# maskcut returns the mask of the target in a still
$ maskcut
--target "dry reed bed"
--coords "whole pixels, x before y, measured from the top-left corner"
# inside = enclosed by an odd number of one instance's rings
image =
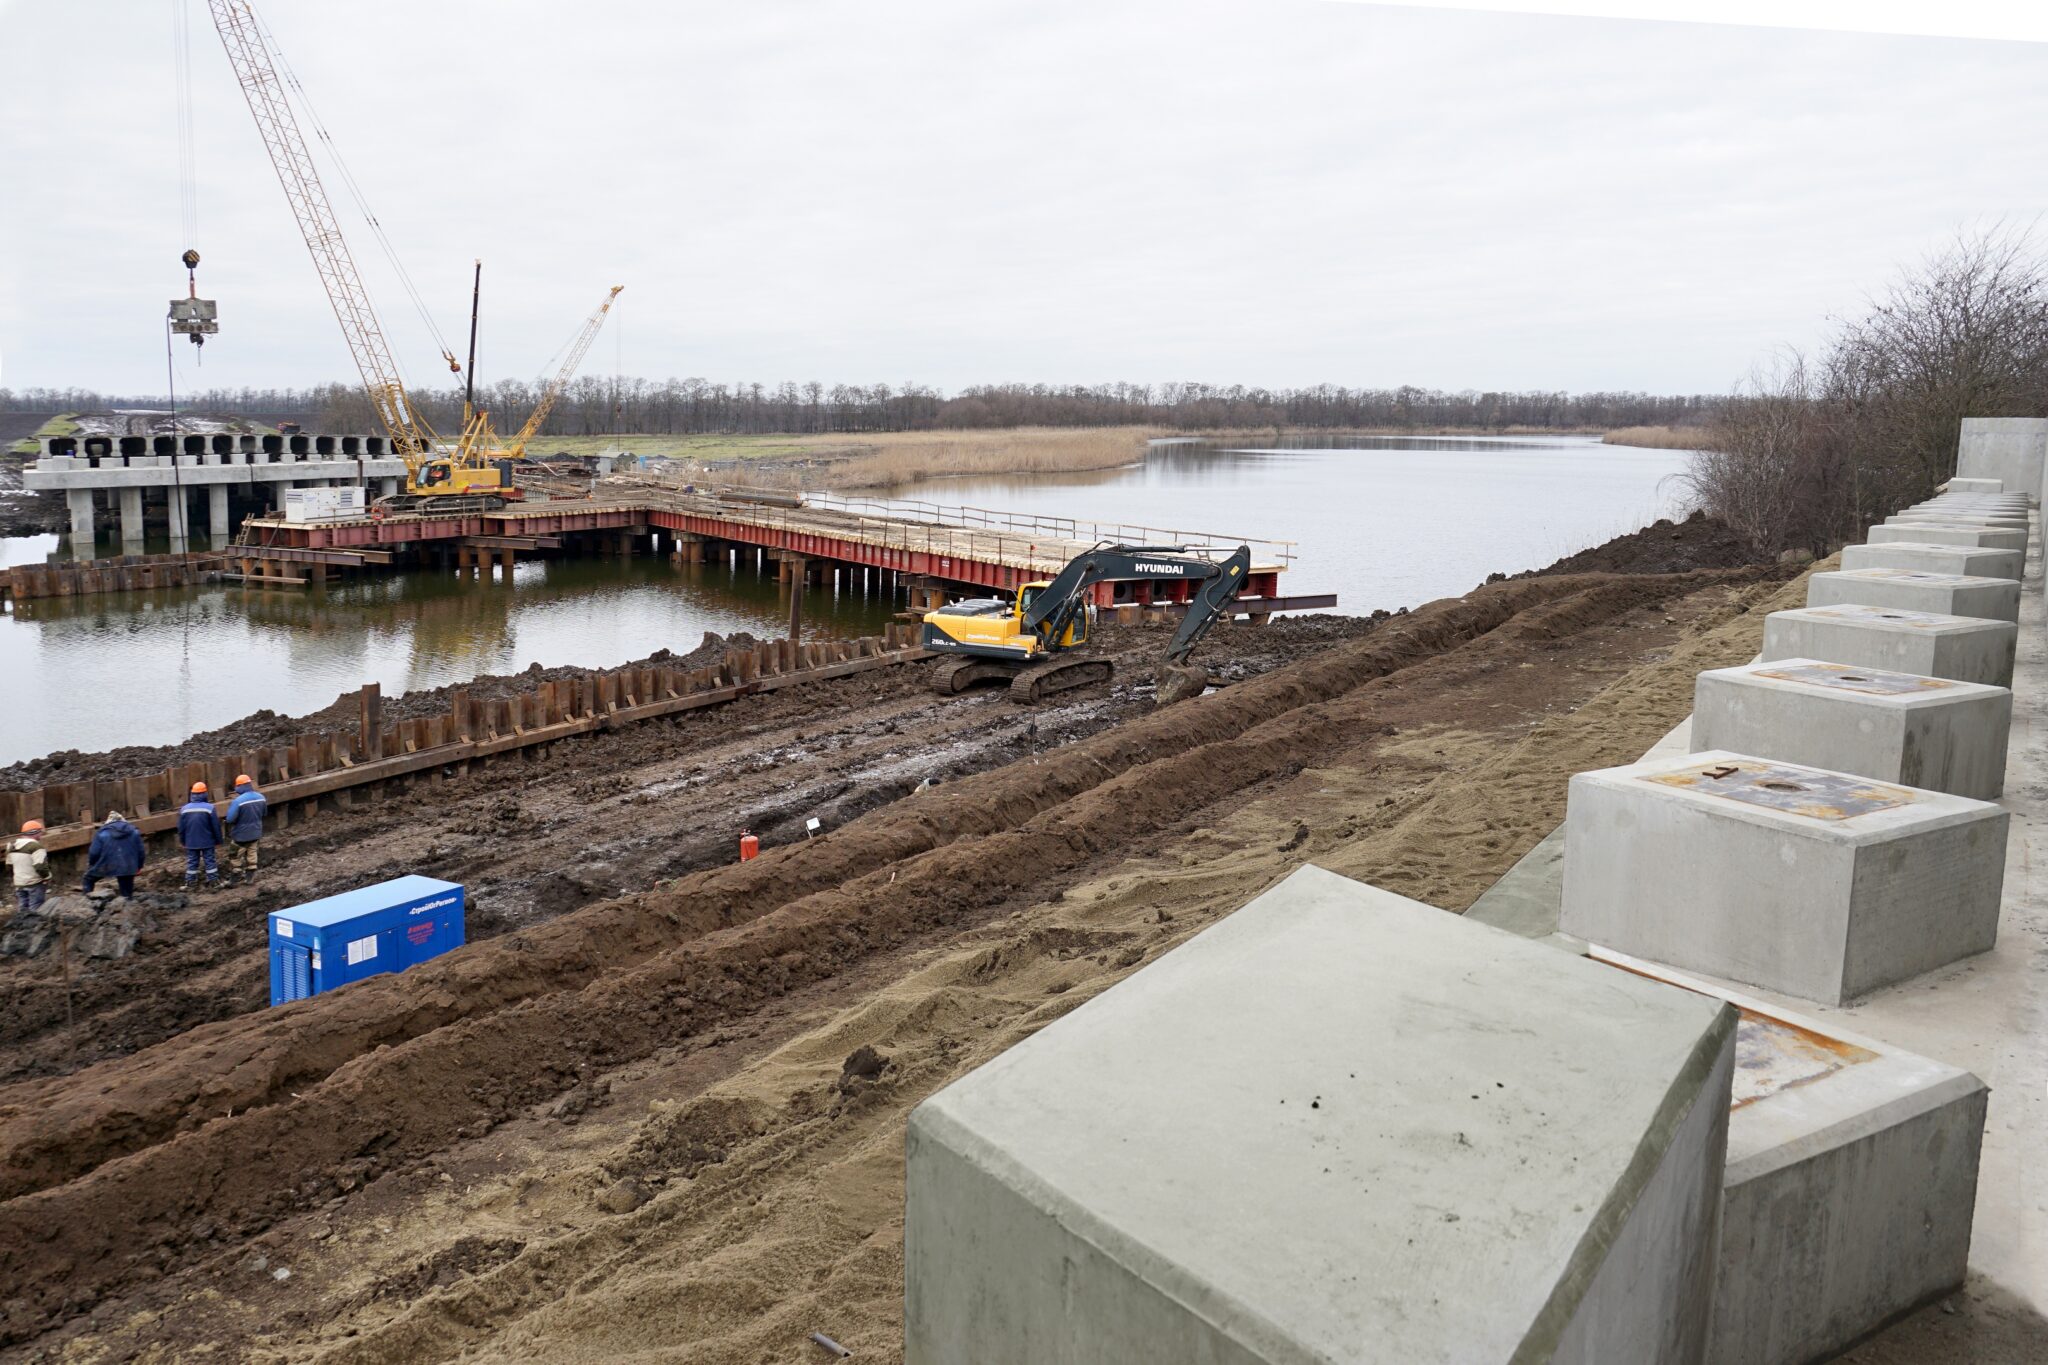
[[[1071,473],[1117,468],[1141,461],[1149,439],[1163,433],[1149,428],[1120,427],[1096,429],[1022,429],[994,431],[893,433],[834,445],[847,455],[818,473],[827,486],[838,489],[870,489],[894,487],[933,477]]]
[[[1602,438],[1603,443],[1643,448],[1693,450],[1708,448],[1712,434],[1704,428],[1660,426],[1634,426],[1606,432]]]

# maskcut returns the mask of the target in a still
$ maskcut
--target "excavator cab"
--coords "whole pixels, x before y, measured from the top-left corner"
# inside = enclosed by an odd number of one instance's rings
[[[1057,641],[1057,648],[1065,649],[1086,643],[1096,617],[1096,607],[1091,602],[1075,615]],[[1051,582],[1042,580],[1022,585],[1017,589],[1013,617],[1020,635],[1025,634],[1024,619],[1038,594],[1051,586]]]

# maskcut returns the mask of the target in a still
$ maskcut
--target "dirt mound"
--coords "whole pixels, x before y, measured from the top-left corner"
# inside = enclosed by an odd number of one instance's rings
[[[0,790],[27,790],[53,783],[114,779],[160,772],[171,766],[214,759],[259,748],[285,746],[306,732],[351,731],[360,723],[357,694],[351,690],[321,710],[290,718],[266,709],[171,746],[133,746],[92,754],[70,749],[0,768]],[[544,683],[565,681],[614,670],[564,666],[546,668],[537,663],[520,673],[480,675],[465,683],[414,691],[382,699],[385,724],[449,712],[451,693],[463,687],[474,700],[498,700],[533,691]],[[722,658],[728,648],[751,648],[761,642],[743,631],[727,637],[706,631],[702,644],[681,657],[664,648],[620,667],[701,667]]]
[[[214,1230],[242,1236],[284,1212],[409,1162],[578,1084],[591,1068],[614,1066],[711,1030],[764,1004],[1102,859],[1134,829],[1166,828],[1185,814],[1297,769],[1372,730],[1375,681],[1478,639],[1541,607],[1547,631],[1580,626],[1709,587],[1713,575],[1656,578],[1548,578],[1498,585],[1391,620],[1362,638],[1271,674],[887,806],[832,834],[583,910],[416,970],[259,1015],[210,1025],[142,1053],[59,1080],[10,1086],[0,1113],[0,1163],[11,1199],[0,1211],[0,1276],[18,1289],[6,1330],[14,1339],[190,1246],[196,1206]]]
[[[1587,573],[1662,574],[1741,567],[1761,562],[1725,524],[1697,510],[1680,523],[1661,519],[1652,525],[1566,557],[1546,567],[1514,575],[1492,574],[1487,583],[1543,576]]]

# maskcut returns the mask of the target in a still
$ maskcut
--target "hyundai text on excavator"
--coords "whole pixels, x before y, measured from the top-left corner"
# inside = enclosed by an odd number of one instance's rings
[[[1225,613],[1243,586],[1252,557],[1246,545],[1218,562],[1179,546],[1134,546],[1104,542],[1073,558],[1052,581],[1021,584],[1012,598],[970,599],[925,614],[922,647],[951,657],[941,662],[934,679],[938,691],[951,695],[983,682],[1006,681],[1011,699],[1031,704],[1052,693],[1109,680],[1114,670],[1110,658],[1084,650],[1095,628],[1096,609],[1088,600],[1090,589],[1104,581],[1178,579],[1197,583],[1183,619],[1164,655],[1168,668],[1161,679],[1158,699],[1162,704],[1201,693],[1207,673],[1186,663],[1195,645]]]

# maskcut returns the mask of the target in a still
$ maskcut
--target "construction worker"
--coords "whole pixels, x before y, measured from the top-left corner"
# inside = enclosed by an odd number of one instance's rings
[[[258,869],[258,847],[268,802],[248,774],[237,775],[234,792],[223,818],[229,841],[227,855],[230,875],[238,875],[242,885],[251,883]]]
[[[8,861],[19,913],[32,913],[40,909],[45,899],[49,879],[48,854],[38,837],[46,830],[43,821],[31,819],[21,826],[20,835],[9,844]]]
[[[208,889],[217,889],[220,884],[215,850],[225,837],[221,820],[208,796],[208,786],[204,781],[192,784],[188,801],[179,811],[177,827],[180,843],[185,852],[184,886],[189,889],[196,885],[203,866]]]
[[[122,899],[132,899],[135,877],[147,859],[143,838],[136,826],[129,822],[116,810],[107,814],[100,828],[96,831],[88,851],[88,863],[80,890],[90,895],[99,879],[111,877],[116,880]]]

